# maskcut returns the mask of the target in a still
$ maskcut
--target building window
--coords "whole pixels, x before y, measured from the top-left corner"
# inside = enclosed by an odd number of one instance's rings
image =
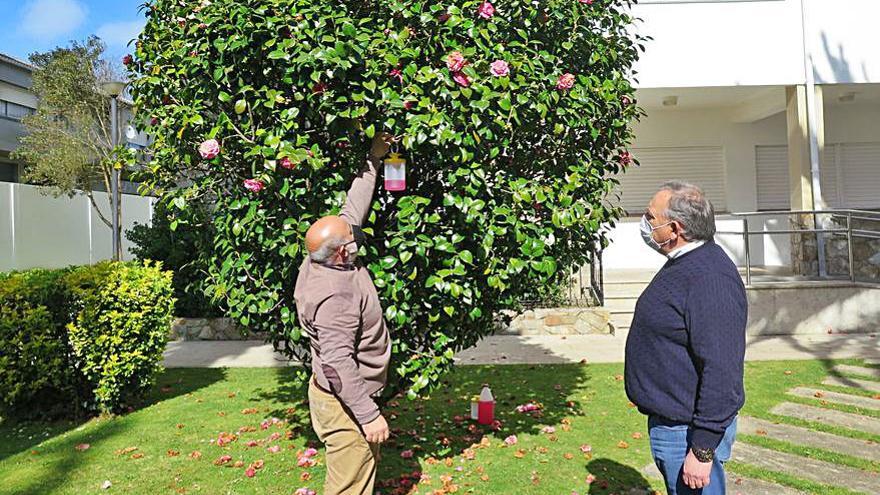
[[[32,114],[36,111],[29,107],[8,101],[4,100],[0,100],[0,117],[4,117],[15,120],[21,120],[21,118]]]
[[[18,165],[14,163],[0,161],[0,182],[18,182]]]

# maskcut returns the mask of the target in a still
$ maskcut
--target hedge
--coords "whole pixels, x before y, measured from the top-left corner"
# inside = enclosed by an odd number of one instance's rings
[[[171,272],[163,271],[158,263],[118,263],[104,262],[96,265],[53,270],[40,269],[0,274],[0,346],[4,351],[0,358],[0,414],[4,417],[76,417],[95,412],[117,412],[141,399],[161,370],[161,357],[167,341],[174,304]]]

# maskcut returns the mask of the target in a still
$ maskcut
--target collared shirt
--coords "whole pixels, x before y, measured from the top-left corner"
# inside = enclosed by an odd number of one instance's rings
[[[674,259],[696,249],[701,246],[705,244],[706,241],[701,240],[689,242],[684,245],[680,247],[675,249],[666,255],[670,259]]]

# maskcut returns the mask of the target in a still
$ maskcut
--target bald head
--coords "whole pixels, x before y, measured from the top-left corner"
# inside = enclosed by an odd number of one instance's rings
[[[347,222],[340,217],[331,215],[323,217],[313,223],[307,232],[305,240],[306,247],[312,260],[319,262],[324,262],[332,260],[338,253],[340,247],[352,240],[351,228]]]

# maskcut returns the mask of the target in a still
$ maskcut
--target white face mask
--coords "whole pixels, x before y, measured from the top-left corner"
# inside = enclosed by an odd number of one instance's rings
[[[653,237],[653,231],[663,227],[672,223],[671,221],[663,224],[656,227],[652,226],[644,214],[641,219],[640,226],[641,235],[644,242],[650,247],[659,253],[666,255],[662,251],[662,247],[674,240],[671,238],[659,244]]]

